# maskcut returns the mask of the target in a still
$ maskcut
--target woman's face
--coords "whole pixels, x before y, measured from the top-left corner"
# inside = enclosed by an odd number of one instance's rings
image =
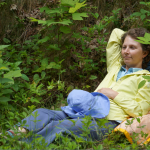
[[[147,56],[148,55],[148,51],[143,51],[140,43],[136,42],[135,39],[134,39],[129,36],[127,36],[124,41],[124,42],[122,46],[122,50],[121,52],[123,60],[126,65],[126,68],[127,70],[132,67],[133,68],[142,68],[142,64],[143,58]]]

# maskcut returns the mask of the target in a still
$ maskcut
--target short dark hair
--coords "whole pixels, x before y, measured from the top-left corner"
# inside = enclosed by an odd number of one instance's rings
[[[139,39],[136,37],[144,37],[145,33],[150,33],[147,29],[143,28],[133,28],[129,30],[122,35],[121,40],[122,44],[123,44],[126,37],[129,36],[134,39],[137,40]],[[147,64],[150,60],[150,44],[144,44],[140,43],[141,46],[143,51],[149,51],[149,54],[145,57],[143,62],[142,67],[145,68],[147,67]]]

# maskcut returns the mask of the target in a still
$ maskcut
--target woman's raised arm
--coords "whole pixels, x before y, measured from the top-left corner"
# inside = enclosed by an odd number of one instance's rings
[[[124,33],[125,32],[117,28],[115,28],[112,32],[109,39],[106,49],[107,66],[107,71],[108,73],[113,66],[114,66],[116,62],[121,60],[121,37]]]

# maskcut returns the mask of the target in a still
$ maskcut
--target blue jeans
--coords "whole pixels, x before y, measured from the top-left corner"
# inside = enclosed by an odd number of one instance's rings
[[[21,121],[23,122],[25,120],[26,122],[24,126],[21,127],[23,127],[34,133],[43,137],[48,145],[56,138],[56,132],[57,134],[62,133],[66,133],[71,135],[71,132],[80,137],[81,137],[82,132],[82,128],[83,122],[82,124],[83,119],[73,119],[69,118],[67,114],[66,114],[62,111],[58,111],[41,108],[34,110],[31,115]],[[92,120],[92,126],[90,126],[90,133],[89,138],[90,136],[92,140],[102,140],[106,134],[107,134],[109,129],[112,128],[114,129],[119,123],[115,121],[107,121],[109,122],[105,124],[108,128],[101,127],[101,128],[98,126],[95,120]],[[28,140],[28,141],[32,141],[32,137],[31,136]],[[76,121],[75,124],[71,121],[69,120],[72,120]],[[37,113],[37,117],[33,116]],[[19,123],[18,126],[20,126]]]

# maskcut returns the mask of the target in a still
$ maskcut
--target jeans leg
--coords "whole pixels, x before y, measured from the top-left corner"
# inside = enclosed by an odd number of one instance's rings
[[[81,134],[83,133],[83,127],[82,119],[65,119],[67,120],[56,121],[52,121],[43,128],[36,134],[38,135],[42,135],[44,138],[48,146],[51,142],[53,142],[56,137],[56,132],[57,134],[62,133],[66,133],[70,135],[72,135],[72,133],[78,136],[78,137],[82,137]],[[96,122],[97,121],[92,121],[92,126],[90,126],[90,133],[88,137],[83,137],[85,140],[100,140],[104,139],[104,136],[108,133],[109,133],[110,128],[114,129],[118,124],[118,123],[114,121],[110,121],[104,125],[108,128],[100,127],[98,126]],[[75,125],[73,122],[71,121],[75,121]]]
[[[31,115],[21,121],[23,122],[25,120],[26,122],[24,126],[21,126],[31,131],[32,131],[37,134],[37,136],[33,136],[26,139],[27,142],[31,142],[33,139],[34,138],[41,136],[45,139],[45,141],[47,144],[48,145],[52,142],[53,142],[56,137],[56,132],[57,134],[62,133],[66,133],[70,135],[73,133],[79,137],[81,137],[81,135],[83,132],[83,122],[82,124],[83,119],[68,119],[69,117],[62,111],[58,111],[41,108],[34,111],[33,111]],[[98,126],[95,120],[92,120],[92,126],[90,126],[90,132],[89,137],[82,137],[87,140],[89,139],[96,140],[102,140],[107,133],[108,133],[110,129],[110,125],[113,130],[119,123],[118,123],[114,121],[110,121],[104,125],[108,126],[106,127],[108,128],[100,127]],[[33,116],[35,115],[35,113],[36,111],[38,115],[35,119]],[[20,126],[22,125],[18,125],[16,126]],[[100,118],[99,121],[101,121]]]
[[[22,120],[22,124],[25,120],[27,122],[23,125],[25,126],[23,126],[19,123],[18,122],[17,126],[21,126],[25,128],[29,130],[30,131],[34,131],[32,132],[36,133],[38,132],[48,124],[54,120],[56,121],[59,120],[63,120],[69,117],[62,111],[49,110],[49,109],[40,108],[35,110],[34,110],[29,116]],[[37,112],[37,116],[36,114]]]
[[[90,136],[93,141],[96,141],[94,140],[99,141],[100,141],[106,138],[109,133],[116,127],[120,124],[119,123],[115,121],[111,120],[109,120],[108,123],[105,123],[105,127],[99,127],[97,124],[95,127],[95,125],[91,127]]]

